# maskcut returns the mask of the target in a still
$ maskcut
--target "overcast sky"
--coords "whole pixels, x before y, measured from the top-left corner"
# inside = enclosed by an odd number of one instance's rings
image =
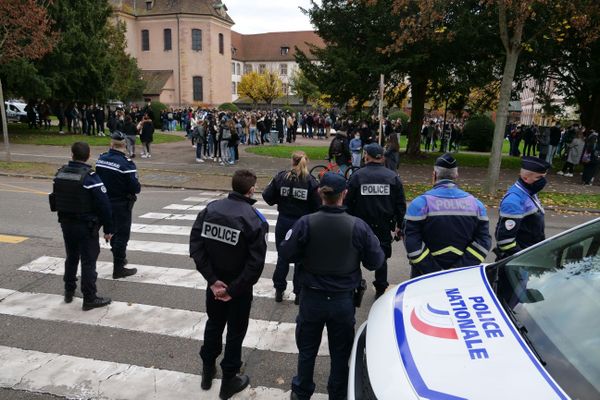
[[[308,8],[310,5],[310,0],[222,0],[228,9],[228,13],[236,23],[232,29],[237,32],[245,34],[284,31],[312,30],[313,28],[310,23],[309,18],[300,11],[299,7]]]

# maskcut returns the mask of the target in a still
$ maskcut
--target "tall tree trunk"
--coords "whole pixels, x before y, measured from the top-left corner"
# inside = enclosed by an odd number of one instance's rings
[[[484,188],[485,192],[491,195],[495,194],[498,188],[499,177],[502,158],[502,150],[505,132],[505,128],[507,123],[509,105],[511,97],[512,86],[519,54],[518,50],[507,51],[504,70],[500,90],[498,107],[496,117],[494,134],[492,148],[489,162],[487,178]]]
[[[420,146],[421,132],[424,116],[425,101],[427,86],[427,80],[420,77],[411,76],[411,96],[412,100],[411,117],[409,126],[407,150],[407,154],[412,155],[418,155],[420,152]]]
[[[1,104],[0,116],[2,120],[2,127],[4,144],[6,155],[6,161],[11,162],[11,157],[9,140],[7,124],[7,120],[6,109],[4,104],[3,91],[2,82],[0,78],[0,106]]]

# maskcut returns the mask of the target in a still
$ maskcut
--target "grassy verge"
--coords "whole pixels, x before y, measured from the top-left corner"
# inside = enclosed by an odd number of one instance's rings
[[[297,150],[301,150],[305,152],[313,163],[326,159],[328,152],[328,147],[312,146],[298,146],[280,145],[278,146],[260,146],[247,148],[246,151],[254,154],[279,158],[290,158],[292,153]],[[452,155],[457,159],[460,166],[467,167],[478,167],[487,168],[490,157],[486,154],[457,153]],[[434,160],[442,153],[423,153],[418,157],[408,157],[401,153],[400,164],[423,165],[433,165]],[[502,162],[502,168],[507,169],[520,169],[520,158],[514,157],[504,156]]]
[[[18,144],[50,145],[57,146],[68,146],[77,141],[82,141],[86,142],[92,146],[108,146],[110,138],[106,136],[105,137],[68,134],[59,135],[57,127],[53,127],[49,130],[37,129],[29,129],[25,124],[9,124],[9,138],[11,143]],[[153,138],[153,144],[177,142],[185,140],[183,136],[171,134],[165,134],[156,132]],[[137,142],[140,143],[138,136]]]

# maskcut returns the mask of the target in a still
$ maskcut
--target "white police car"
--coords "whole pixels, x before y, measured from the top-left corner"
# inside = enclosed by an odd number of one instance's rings
[[[545,241],[514,256],[497,263],[445,271],[410,280],[388,291],[371,308],[368,319],[357,332],[351,359],[348,396],[349,400],[454,399],[600,399],[600,218]]]

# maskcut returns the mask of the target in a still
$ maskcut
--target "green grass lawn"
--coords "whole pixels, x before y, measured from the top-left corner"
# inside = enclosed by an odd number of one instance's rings
[[[70,134],[59,135],[58,128],[53,126],[50,130],[38,129],[29,129],[25,124],[9,124],[9,138],[11,143],[18,144],[50,145],[61,146],[68,146],[77,141],[83,141],[92,146],[107,146],[110,141],[109,137],[90,136]],[[185,137],[173,134],[164,134],[156,131],[153,138],[153,144],[157,144],[184,141]],[[137,142],[140,143],[138,136]]]

